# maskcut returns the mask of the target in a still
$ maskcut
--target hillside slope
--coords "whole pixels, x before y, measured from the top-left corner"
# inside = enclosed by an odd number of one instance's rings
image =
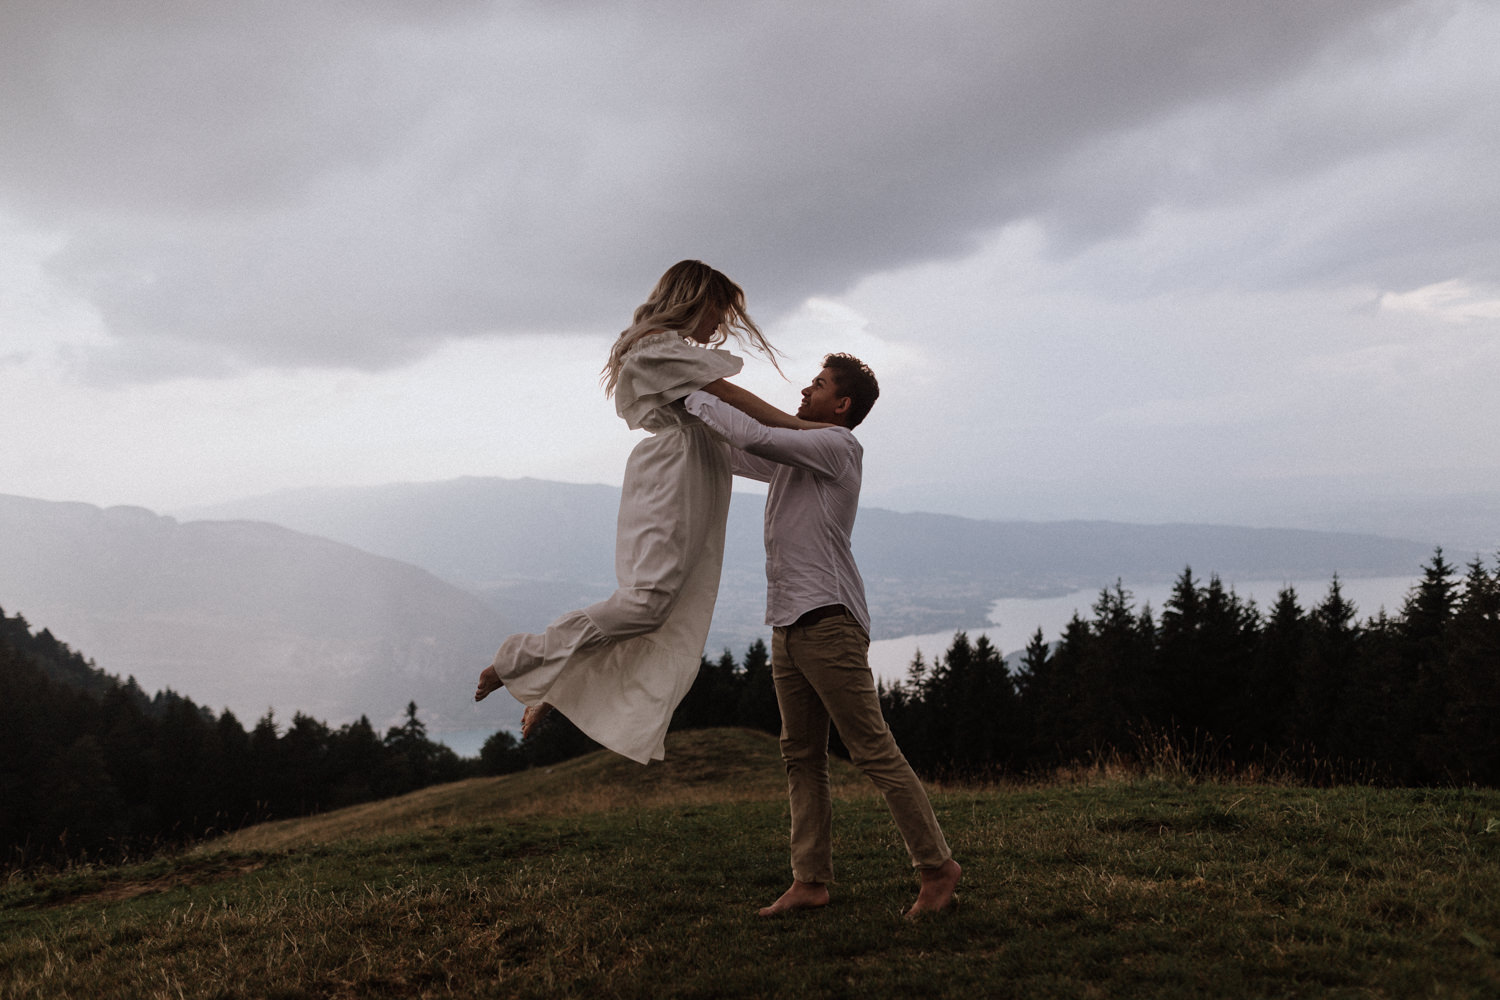
[[[524,817],[567,815],[707,802],[778,801],[787,794],[777,737],[749,729],[706,729],[669,732],[665,759],[643,766],[604,749],[559,764],[491,778],[479,778],[427,788],[396,798],[307,817],[252,826],[204,845],[199,852],[295,849],[346,840],[442,829],[469,824],[509,822]],[[837,791],[868,791],[869,785],[847,761],[831,760],[831,776]]]

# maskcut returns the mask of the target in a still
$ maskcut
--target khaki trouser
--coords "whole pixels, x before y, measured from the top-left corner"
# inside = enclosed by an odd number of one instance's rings
[[[916,868],[937,869],[952,856],[921,783],[897,745],[883,717],[868,660],[869,636],[849,614],[838,614],[809,624],[774,628],[772,654],[773,677],[782,720],[781,751],[788,778],[791,819],[791,855],[793,875],[799,882],[832,882],[832,805],[827,756],[830,720],[837,729],[855,764],[882,792]]]

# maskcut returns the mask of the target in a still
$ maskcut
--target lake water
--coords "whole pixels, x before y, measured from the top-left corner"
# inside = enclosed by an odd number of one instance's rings
[[[1023,649],[1039,626],[1048,642],[1056,640],[1075,612],[1088,621],[1092,616],[1090,610],[1099,596],[1100,587],[1053,598],[997,600],[991,607],[988,621],[963,629],[973,641],[983,634],[1005,656]],[[940,632],[874,641],[870,649],[870,664],[877,678],[889,682],[903,680],[918,650],[928,664],[948,650],[958,629],[948,629]],[[1375,615],[1382,607],[1391,614],[1398,612],[1419,576],[1340,579],[1342,595],[1356,607],[1359,621]],[[1222,581],[1242,598],[1252,598],[1264,612],[1272,605],[1278,593],[1290,583],[1304,612],[1326,598],[1331,579],[1298,581]],[[1127,582],[1124,587],[1133,597],[1137,612],[1148,602],[1158,623],[1162,608],[1174,587],[1172,583],[1133,587]]]

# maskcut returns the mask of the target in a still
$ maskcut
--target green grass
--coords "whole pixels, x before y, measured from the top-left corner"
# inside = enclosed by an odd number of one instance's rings
[[[1309,789],[1095,773],[1060,784],[935,791],[934,802],[965,873],[958,913],[913,924],[900,918],[917,885],[884,807],[846,767],[837,774],[835,903],[825,911],[765,921],[754,914],[787,884],[786,813],[774,739],[739,731],[673,734],[666,764],[643,769],[603,753],[545,771],[461,783],[323,817],[256,828],[182,855],[132,866],[15,877],[0,886],[0,997],[920,997],[1500,997],[1500,791]]]

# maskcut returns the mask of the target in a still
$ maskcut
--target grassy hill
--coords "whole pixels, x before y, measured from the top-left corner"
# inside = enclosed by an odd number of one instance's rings
[[[934,802],[966,874],[958,913],[913,924],[900,919],[916,885],[882,802],[846,767],[837,768],[835,903],[825,911],[769,921],[755,915],[788,881],[783,786],[773,738],[743,730],[672,734],[666,763],[644,768],[602,753],[548,769],[433,788],[397,800],[243,831],[179,856],[129,866],[12,877],[0,887],[0,997],[907,997],[914,996],[1117,997],[1492,997],[1500,993],[1500,792],[1485,790],[1310,789],[1267,784],[1201,783],[1176,773],[1124,775],[1089,770],[1051,784],[936,790]]]

